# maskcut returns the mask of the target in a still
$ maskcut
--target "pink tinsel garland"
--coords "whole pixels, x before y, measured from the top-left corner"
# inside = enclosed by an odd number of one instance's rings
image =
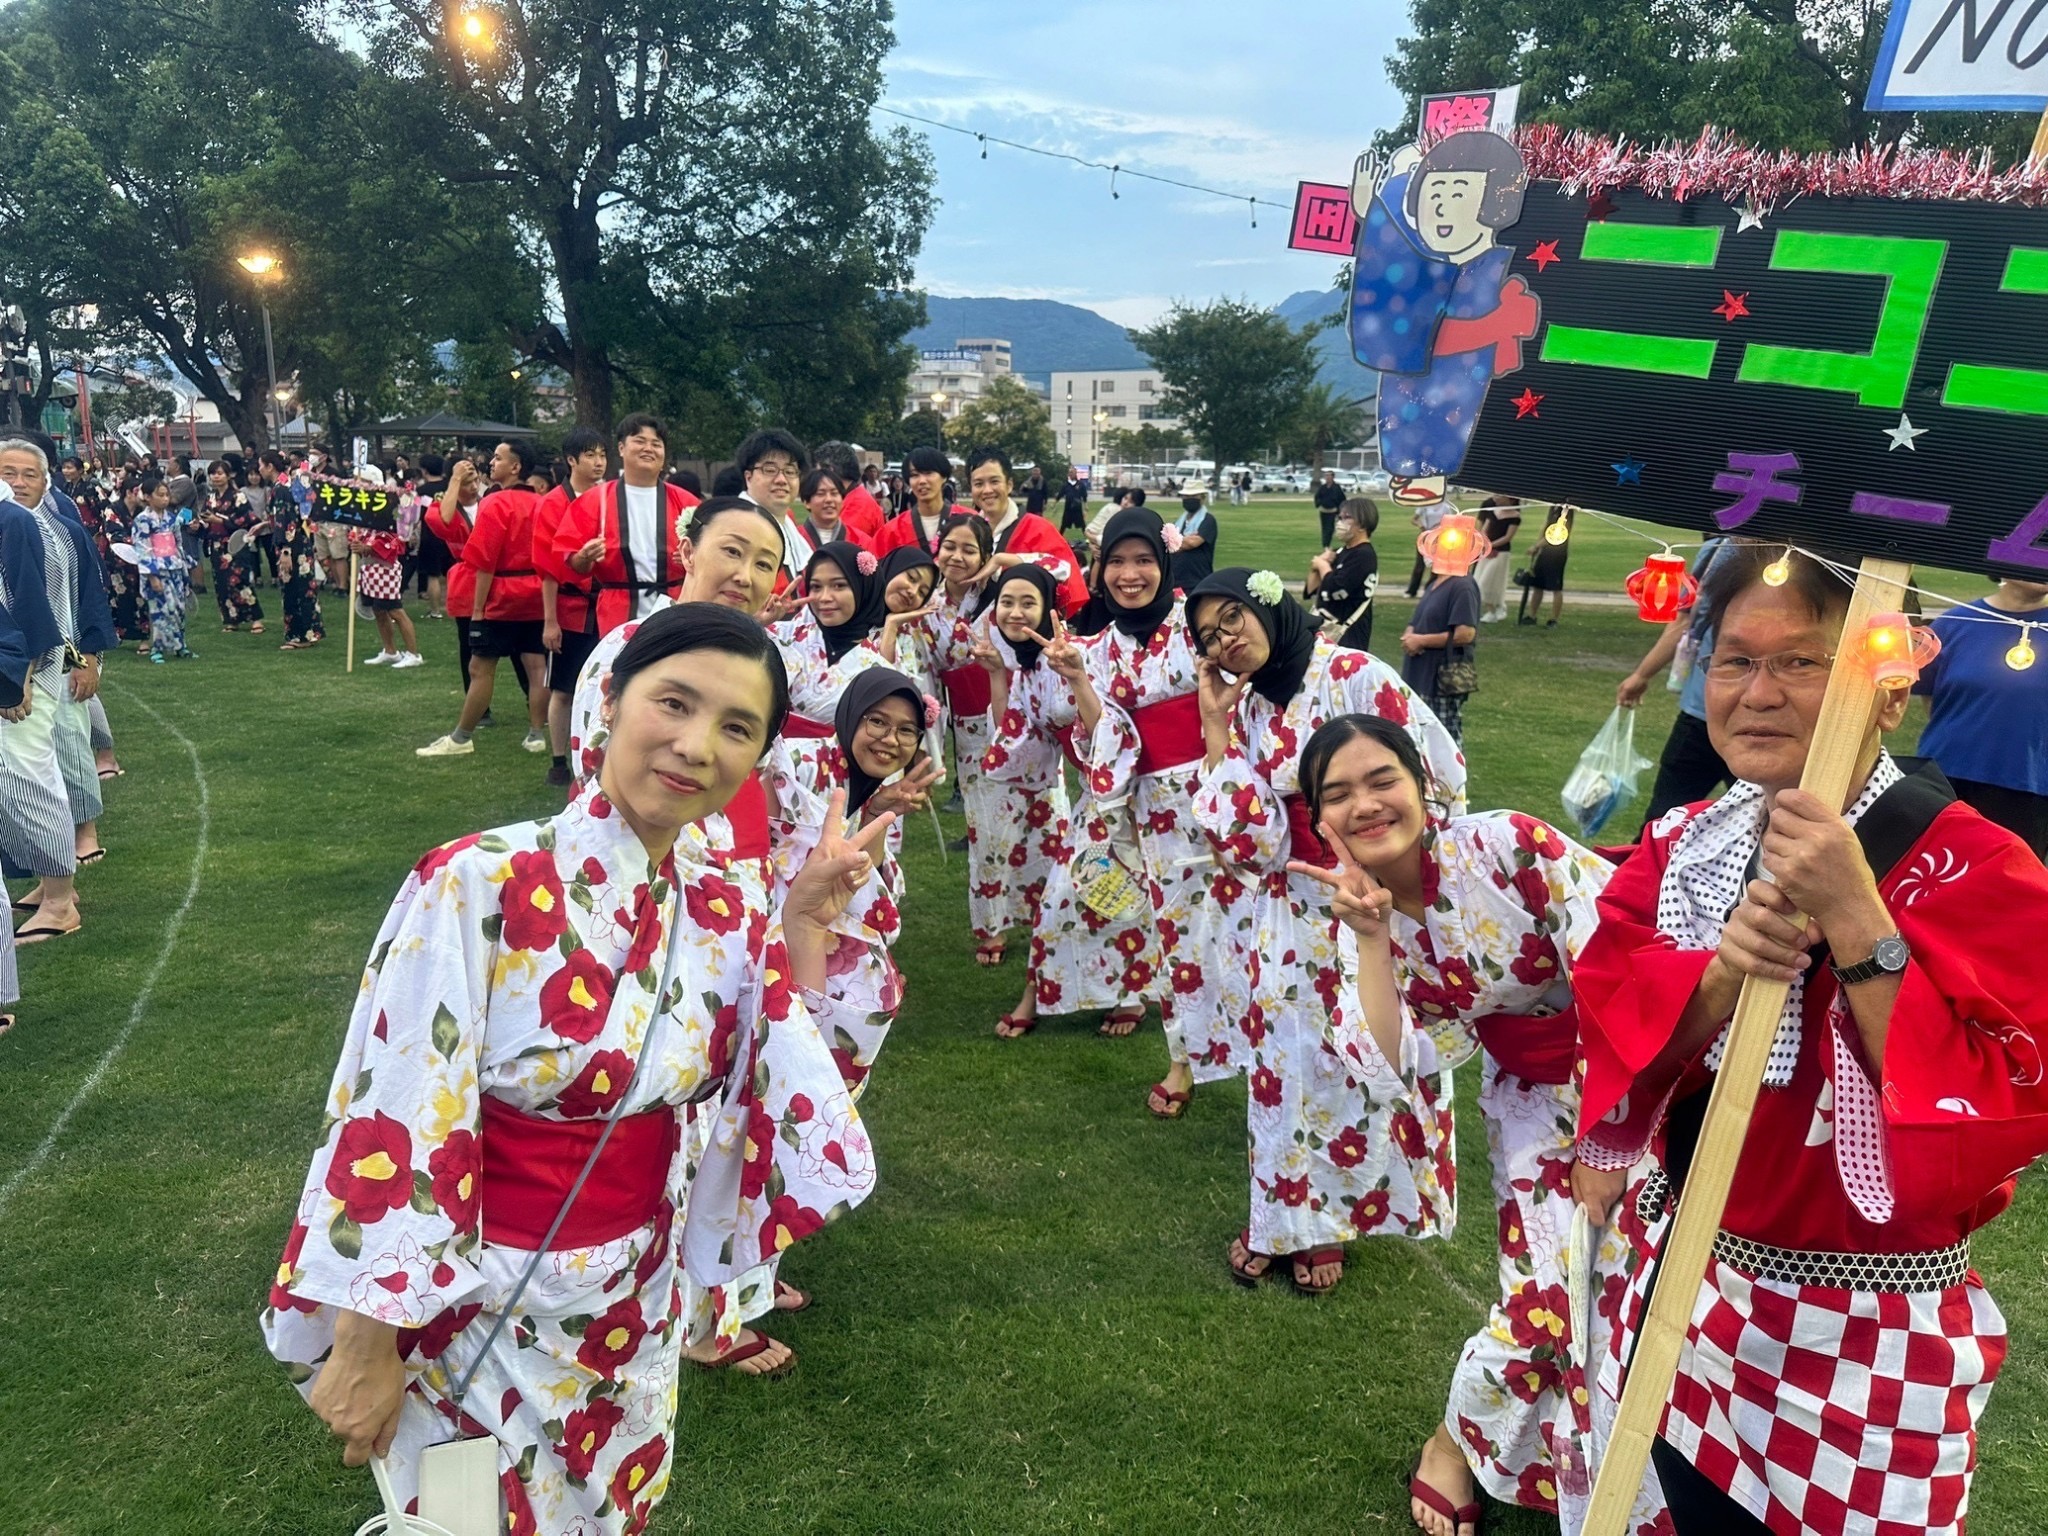
[[[1547,123],[1520,128],[1515,135],[1532,179],[1557,181],[1573,195],[1627,188],[1677,200],[1717,195],[1727,202],[1745,201],[1764,214],[1801,195],[2006,202],[2038,207],[2048,202],[2048,161],[2030,161],[2012,169],[1994,169],[1989,150],[1907,150],[1885,145],[1816,154],[1755,149],[1709,126],[1690,144],[1670,143],[1646,147]]]

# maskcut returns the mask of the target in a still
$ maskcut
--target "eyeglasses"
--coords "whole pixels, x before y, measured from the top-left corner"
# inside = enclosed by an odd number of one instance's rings
[[[1705,667],[1707,680],[1719,686],[1746,687],[1760,669],[1767,671],[1775,680],[1790,687],[1813,686],[1824,683],[1836,658],[1832,653],[1817,654],[1789,651],[1762,657],[1716,653],[1707,660]]]
[[[909,749],[914,749],[921,738],[921,732],[914,724],[900,723],[888,717],[872,713],[862,716],[860,723],[863,731],[870,737],[880,741],[892,739]]]
[[[794,464],[784,461],[763,461],[755,465],[753,472],[772,479],[797,479],[798,472]]]
[[[1206,655],[1213,650],[1222,637],[1236,635],[1242,632],[1246,619],[1246,611],[1242,604],[1233,602],[1226,605],[1218,614],[1216,626],[1209,630],[1196,629],[1194,637],[1198,650]]]

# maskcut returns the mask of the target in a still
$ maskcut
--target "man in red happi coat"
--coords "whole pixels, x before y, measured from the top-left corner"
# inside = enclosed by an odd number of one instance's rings
[[[547,565],[558,581],[575,581],[590,591],[588,631],[600,637],[628,620],[651,613],[658,597],[678,599],[686,567],[679,549],[685,512],[700,499],[664,478],[668,449],[664,423],[649,413],[633,413],[619,422],[617,437],[621,476],[594,486],[575,501],[558,522]]]
[[[1762,573],[1785,549],[1742,541],[1716,564],[1705,596],[1720,620],[1706,672],[1707,731],[1737,782],[1720,800],[1679,807],[1652,824],[1600,897],[1601,924],[1573,971],[1585,1078],[1579,1160],[1592,1169],[1624,1169],[1654,1145],[1665,1168],[1636,1203],[1650,1225],[1647,1259],[1625,1295],[1595,1419],[1611,1418],[1669,1221],[1670,1185],[1682,1193],[1728,1021],[1746,975],[1792,983],[1653,1456],[1677,1535],[1879,1536],[1963,1531],[1980,1412],[2007,1350],[2004,1320],[1969,1262],[1969,1236],[2012,1202],[2015,1176],[2048,1147],[2048,1093],[2042,1052],[2048,1009],[2035,946],[2048,926],[2048,874],[2020,840],[1960,803],[1932,765],[1909,772],[1881,750],[1880,733],[1901,723],[1907,694],[1890,691],[1863,746],[1845,807],[1798,790],[1832,667],[1863,666],[1860,635],[1841,634],[1849,590],[1828,568],[1794,553],[1791,580],[1772,587]]]

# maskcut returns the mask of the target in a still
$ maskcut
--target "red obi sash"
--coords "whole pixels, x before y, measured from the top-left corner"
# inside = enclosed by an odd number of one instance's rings
[[[941,673],[940,680],[946,691],[949,707],[955,718],[971,718],[987,715],[992,699],[989,673],[978,664],[970,664]]]
[[[1153,774],[1203,759],[1206,753],[1198,697],[1190,693],[1133,709],[1130,714],[1139,739],[1138,774]]]
[[[1305,796],[1295,794],[1282,797],[1289,829],[1290,859],[1312,864],[1325,868],[1336,867],[1336,857],[1325,845],[1313,821]]]
[[[482,1235],[488,1243],[537,1251],[604,1128],[603,1118],[563,1121],[529,1115],[488,1094],[482,1097],[482,1170],[480,1192]],[[554,1239],[553,1250],[593,1247],[623,1237],[655,1220],[666,1192],[669,1164],[680,1140],[680,1122],[673,1108],[666,1107],[621,1117]]]
[[[834,736],[835,730],[833,726],[815,721],[792,712],[786,715],[782,733],[788,739],[820,739]]]
[[[769,856],[771,845],[765,792],[756,773],[748,776],[725,809],[725,815],[732,829],[735,855],[743,859],[759,859]]]
[[[1484,1048],[1504,1070],[1529,1082],[1557,1085],[1570,1083],[1577,1054],[1577,1025],[1575,1008],[1569,1007],[1556,1015],[1545,1017],[1500,1013],[1483,1016],[1474,1022],[1475,1031]]]

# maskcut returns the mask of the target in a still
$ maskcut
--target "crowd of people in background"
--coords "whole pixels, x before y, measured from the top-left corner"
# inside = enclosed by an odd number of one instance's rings
[[[423,667],[422,628],[445,623],[462,690],[453,723],[420,757],[468,757],[509,669],[527,704],[523,742],[569,801],[561,815],[430,853],[393,906],[337,1076],[331,1115],[265,1315],[266,1336],[354,1457],[391,1454],[401,1487],[457,1420],[500,1440],[501,1496],[515,1529],[614,1530],[645,1519],[672,1456],[662,1411],[680,1362],[761,1377],[795,1364],[767,1320],[812,1304],[780,1271],[783,1250],[873,1187],[873,1160],[856,1107],[907,984],[891,955],[906,898],[901,828],[948,778],[968,824],[963,946],[992,970],[1022,950],[1019,999],[993,1025],[1006,1042],[1076,1013],[1120,1039],[1157,1013],[1166,1069],[1142,1101],[1163,1122],[1222,1077],[1247,1082],[1248,1220],[1221,1255],[1234,1282],[1331,1292],[1357,1239],[1448,1237],[1456,1226],[1454,1066],[1478,1061],[1500,1236],[1500,1297],[1453,1367],[1444,1420],[1417,1455],[1411,1514],[1431,1536],[1470,1536],[1479,1490],[1581,1523],[1623,1333],[1669,1206],[1654,1184],[1651,1103],[1684,1102],[1734,986],[1804,959],[1810,912],[1841,968],[1809,974],[1778,1124],[1798,1205],[1752,1190],[1740,1261],[1801,1291],[1791,1258],[1822,1251],[1866,1259],[1872,1296],[1922,1285],[1989,1212],[2006,1167],[1941,1141],[1952,1187],[1920,1198],[1913,1254],[1873,1251],[1801,1120],[1822,1087],[1821,1045],[1845,1020],[1912,1103],[1978,1085],[1947,1028],[1974,982],[1936,966],[1909,993],[1869,954],[1888,923],[1934,954],[1951,896],[1908,921],[1896,873],[1796,790],[1846,596],[1830,572],[1802,556],[1773,584],[1761,545],[1727,538],[1701,553],[1702,601],[1665,631],[1618,692],[1628,706],[1673,665],[1685,687],[1640,847],[1592,851],[1521,811],[1468,813],[1463,723],[1482,625],[1505,622],[1509,581],[1523,588],[1521,624],[1558,623],[1568,540],[1543,538],[1517,571],[1524,507],[1498,495],[1478,506],[1476,569],[1419,552],[1396,664],[1373,654],[1381,509],[1325,479],[1314,495],[1324,537],[1296,597],[1275,571],[1218,563],[1230,535],[1198,486],[1155,506],[1131,487],[1089,515],[1085,485],[1020,479],[1004,451],[915,449],[889,474],[848,445],[756,430],[707,487],[676,459],[665,423],[640,412],[606,434],[573,430],[550,465],[520,439],[472,452],[344,463],[327,451],[97,466],[0,432],[0,857],[29,887],[0,956],[0,1003],[16,994],[12,948],[79,932],[78,869],[100,861],[101,786],[122,774],[97,686],[103,657],[127,647],[157,666],[195,658],[187,633],[210,597],[224,632],[316,649],[352,600],[378,636],[367,666]],[[1954,796],[2022,836],[2034,857],[1934,791],[1919,825],[2000,908],[2048,915],[2046,729],[2011,730],[2009,630],[1951,615],[1924,749],[1949,767]],[[558,1126],[605,1116],[621,1128],[597,1217],[576,1226],[585,1349],[609,1352],[605,1391],[522,1346],[547,1303],[493,1302],[515,1336],[474,1327],[477,1127],[546,1192],[581,1184]],[[1703,1531],[1801,1496],[1763,1429],[1713,1409],[1717,1366],[1703,1340],[1631,1528]],[[1960,1469],[1988,1378],[1927,1383],[1930,1400],[1829,1406]],[[485,1195],[484,1247],[540,1254],[553,1204]],[[1593,1219],[1596,1304],[1578,1326],[1560,1312],[1575,1204]],[[1852,817],[1927,797],[1873,740]],[[1970,1345],[1996,1331],[1955,1284],[1928,1292],[1928,1331]],[[391,490],[390,528],[322,517],[322,485]],[[1999,616],[2048,614],[2048,586],[2006,581],[1984,604]],[[528,954],[532,972],[452,964],[479,941]],[[1701,1302],[1748,1319],[1730,1259]],[[392,1126],[433,1161],[417,1187],[390,1153]],[[1756,1462],[1765,1492],[1706,1478],[1730,1456]],[[1910,1064],[1887,1057],[1873,1009],[1916,1042]],[[445,1059],[446,1093],[415,1092],[404,1073]],[[666,1018],[657,1073],[634,1064]],[[562,1429],[530,1404],[577,1401]],[[1740,852],[1782,882],[1746,884]],[[724,1117],[681,1113],[716,1092]]]

